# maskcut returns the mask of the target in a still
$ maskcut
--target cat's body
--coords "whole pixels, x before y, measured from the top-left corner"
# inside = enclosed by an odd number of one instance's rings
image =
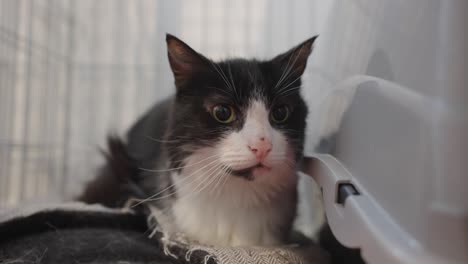
[[[288,235],[295,215],[297,199],[296,186],[296,165],[302,154],[307,108],[299,93],[300,79],[312,48],[313,38],[269,61],[263,61],[236,59],[215,63],[202,56],[174,37],[168,36],[168,54],[177,89],[176,95],[155,106],[134,125],[129,132],[125,144],[115,140],[110,140],[110,153],[107,164],[96,181],[119,186],[120,194],[111,200],[124,200],[131,196],[139,198],[159,209],[168,217],[175,231],[182,232],[190,238],[207,244],[224,245],[271,245],[283,243]],[[89,202],[100,202],[93,188],[89,188],[81,200]]]

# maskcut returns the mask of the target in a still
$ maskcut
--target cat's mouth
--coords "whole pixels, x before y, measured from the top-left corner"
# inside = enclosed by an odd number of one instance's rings
[[[239,170],[235,170],[231,169],[231,174],[235,176],[244,178],[251,181],[252,180],[254,179],[254,171],[269,171],[271,168],[260,163],[259,163],[255,165],[244,169]]]

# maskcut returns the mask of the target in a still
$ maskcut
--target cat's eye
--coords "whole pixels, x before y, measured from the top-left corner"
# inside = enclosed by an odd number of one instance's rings
[[[217,105],[212,108],[212,115],[217,121],[221,123],[226,124],[233,122],[235,119],[235,114],[234,110],[231,106],[227,105]]]
[[[290,113],[289,109],[286,105],[282,105],[277,107],[276,107],[272,110],[270,115],[272,121],[278,124],[284,123],[289,117]]]

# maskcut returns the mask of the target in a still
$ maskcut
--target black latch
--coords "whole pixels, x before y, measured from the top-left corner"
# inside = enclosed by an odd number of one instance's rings
[[[337,203],[343,205],[344,205],[346,198],[351,195],[358,195],[360,194],[354,186],[353,184],[349,183],[340,183],[338,186],[338,192]]]

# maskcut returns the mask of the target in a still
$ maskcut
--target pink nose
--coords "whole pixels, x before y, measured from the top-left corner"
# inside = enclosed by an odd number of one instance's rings
[[[266,139],[262,137],[263,138],[261,138],[253,144],[250,144],[248,147],[252,153],[254,153],[258,161],[262,161],[271,151],[272,145],[270,141],[271,140]]]

